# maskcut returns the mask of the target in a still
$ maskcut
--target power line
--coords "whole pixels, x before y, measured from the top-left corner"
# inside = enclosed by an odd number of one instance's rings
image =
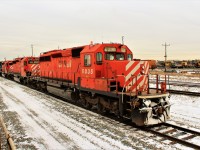
[[[124,36],[122,36],[122,43],[124,46]]]
[[[33,56],[33,44],[31,44],[32,54],[32,58]]]
[[[162,46],[165,46],[165,57],[164,55],[165,59],[165,73],[166,71],[166,67],[167,55],[167,46],[170,46],[170,44],[166,44],[166,41],[164,45],[163,43]]]

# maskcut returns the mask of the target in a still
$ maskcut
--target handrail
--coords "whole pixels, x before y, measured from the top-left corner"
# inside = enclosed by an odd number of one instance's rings
[[[125,83],[122,90],[122,103],[123,103],[123,93],[125,88]],[[125,79],[125,75],[116,75],[117,78],[116,79],[117,79],[118,77],[120,77],[120,76],[124,77],[124,79]],[[118,90],[116,89],[116,92],[118,92]],[[117,84],[117,80],[116,80],[116,84]],[[124,80],[125,81],[125,80]],[[116,86],[117,87],[117,86]]]
[[[130,77],[131,81],[133,87],[135,83],[136,84],[136,92],[135,90],[137,96],[138,94],[138,89],[137,76],[131,75],[131,79]],[[127,85],[126,84],[125,82],[122,90],[122,96],[124,91],[124,90]],[[116,77],[116,82],[117,80],[118,77],[123,76],[125,80],[125,75],[116,75],[117,79]],[[149,95],[149,85],[147,85],[148,87],[147,92]],[[149,79],[149,78],[148,74],[146,77]],[[135,78],[135,82],[134,84],[133,81]],[[117,82],[116,83],[116,88],[117,86]],[[149,80],[148,83],[146,84],[149,84]],[[118,92],[117,89],[116,92]],[[132,92],[131,90],[130,93]]]
[[[154,84],[156,84],[156,88],[155,89],[157,94],[159,91],[159,83],[161,83],[162,80],[160,79],[162,75],[155,74],[151,74],[151,76],[156,76],[155,81],[156,79],[156,83]],[[167,84],[167,81],[169,85],[169,75],[167,79],[167,75],[163,75],[164,77],[164,83]],[[153,79],[152,79],[150,80],[155,80]],[[162,81],[162,83],[163,83],[163,82]],[[160,86],[161,86],[162,85],[160,85]],[[170,87],[169,86],[169,88],[170,88]]]
[[[149,75],[147,75],[148,80],[147,87],[148,85],[147,90],[147,94],[150,94],[149,85],[150,87],[149,80]]]

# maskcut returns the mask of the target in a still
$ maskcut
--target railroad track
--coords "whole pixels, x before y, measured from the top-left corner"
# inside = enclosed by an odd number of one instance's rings
[[[140,127],[132,124],[132,122],[128,119],[124,119],[123,121],[118,118],[112,116],[108,116],[108,114],[105,118],[102,116],[103,118],[109,122],[113,125],[115,125],[111,120],[105,119],[108,118],[112,119],[120,123],[122,123],[129,129],[133,128],[133,127],[143,131],[151,133],[158,136],[158,137],[162,137],[164,138],[158,141],[162,141],[169,140],[169,144],[179,144],[195,149],[200,149],[200,143],[192,143],[192,140],[199,141],[200,141],[200,132],[188,129],[189,128],[184,128],[180,126],[172,124],[167,123],[163,123],[147,127]]]
[[[193,96],[200,96],[200,92],[182,91],[180,90],[174,90],[170,88],[170,86],[178,86],[189,87],[193,87],[200,88],[200,83],[183,82],[179,81],[167,81],[167,87],[169,86],[169,88],[167,88],[167,90],[168,92],[176,94],[188,95]],[[150,79],[150,83],[152,84],[156,84],[156,82],[155,82]],[[163,82],[166,80],[164,80],[159,80],[158,84],[160,85],[162,81]],[[151,88],[150,86],[150,89],[157,89],[155,88]],[[161,90],[160,88],[159,90]]]
[[[177,81],[173,81],[169,80],[171,81],[167,81],[167,85],[173,86],[177,86],[192,87],[196,87],[200,88],[200,83],[195,83],[187,82]],[[154,80],[150,79],[149,82],[153,84],[157,84],[156,83]],[[160,85],[161,82],[165,82],[165,80],[159,80],[158,84],[159,83]]]
[[[156,135],[164,138],[163,140],[169,139],[168,140],[172,141],[169,143],[174,144],[178,143],[183,145],[189,147],[196,149],[200,149],[200,143],[198,146],[196,143],[192,143],[189,140],[196,138],[199,138],[200,140],[200,132],[195,131],[185,128],[167,123],[164,123],[149,127],[139,127],[132,124],[129,119],[122,120],[119,118],[107,115],[106,117],[117,121],[120,123],[124,123],[127,127],[128,128],[134,127],[142,130]],[[57,98],[61,99],[62,101],[66,101],[66,100],[58,96],[52,95],[54,94],[48,94],[50,95]],[[106,120],[112,124],[114,125],[112,120],[107,120],[105,117],[104,120]],[[68,101],[66,102],[70,103],[72,102]],[[103,114],[102,117],[104,117]],[[186,91],[181,91],[184,92]],[[95,112],[97,111],[92,111]],[[77,106],[79,106],[78,104]]]
[[[176,94],[188,95],[193,96],[200,96],[200,93],[198,92],[182,91],[176,90],[167,90],[168,92]]]
[[[140,127],[133,125],[131,121],[130,120],[125,118],[123,119],[117,117],[112,115],[106,114],[108,115],[102,115],[102,118],[108,122],[109,122],[114,125],[113,120],[117,121],[119,123],[123,123],[128,128],[132,128],[132,127],[143,130],[144,131],[150,132],[150,133],[158,135],[160,137],[162,137],[171,141],[171,144],[175,144],[178,143],[183,145],[189,147],[196,149],[200,149],[200,144],[198,145],[189,141],[187,141],[196,137],[199,137],[200,140],[200,132],[198,132],[185,128],[167,123],[164,123],[149,127]],[[65,103],[66,101],[66,99],[63,98],[49,93],[49,95],[59,99]],[[98,113],[96,110],[90,110],[93,112]],[[74,104],[73,102],[69,101],[66,102],[73,104]],[[76,106],[82,107],[81,106],[81,105],[76,104]],[[180,91],[180,95],[181,93],[186,91]],[[174,90],[173,92],[178,92]],[[181,136],[184,136],[182,139]],[[161,131],[166,130],[163,132]],[[111,119],[113,119],[112,120],[108,120]],[[105,119],[108,118],[110,119]],[[86,109],[85,107],[84,109]],[[194,95],[194,92],[193,93]]]
[[[178,94],[184,95],[195,96],[200,96],[200,92],[195,92],[185,91],[175,90],[171,90],[167,89],[167,90],[169,93]],[[152,89],[156,90],[156,88],[149,88]],[[159,89],[157,90],[161,91],[161,89]]]
[[[167,123],[162,123],[162,124],[150,127],[142,128],[142,129],[146,131],[157,135],[162,137],[171,141],[170,144],[174,144],[178,143],[188,147],[196,149],[200,149],[200,143],[192,143],[192,139],[196,139],[196,141],[200,140],[200,132],[199,132],[185,128],[171,124]]]

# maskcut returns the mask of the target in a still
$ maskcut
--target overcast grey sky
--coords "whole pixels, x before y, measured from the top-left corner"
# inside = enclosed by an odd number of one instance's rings
[[[124,36],[125,43],[133,52],[135,58],[148,59],[155,59],[164,60],[164,47],[161,45],[166,42],[171,45],[168,48],[168,59],[200,59],[200,0],[0,0],[0,60],[7,59],[12,59],[16,57],[31,55],[31,44],[34,44],[34,53],[36,57],[42,52],[58,48],[64,48],[89,44],[91,40],[95,43],[108,42],[121,42],[121,37]]]

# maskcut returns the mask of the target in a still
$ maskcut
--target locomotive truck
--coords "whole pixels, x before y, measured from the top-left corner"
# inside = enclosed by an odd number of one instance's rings
[[[120,117],[131,119],[133,123],[139,126],[158,124],[158,123],[165,122],[170,118],[170,111],[169,94],[166,90],[165,84],[162,84],[161,91],[157,90],[153,91],[149,89],[149,65],[148,61],[145,61],[133,59],[133,54],[127,46],[122,44],[108,43],[103,43],[101,44],[93,44],[59,50],[53,50],[46,52],[40,54],[39,61],[39,66],[37,69],[37,74],[34,75],[32,69],[29,74],[26,71],[26,76],[22,78],[22,71],[19,77],[21,79],[21,83],[32,84],[38,89],[52,93],[59,96],[63,97],[76,103],[81,103],[85,108],[90,109],[96,107],[99,113],[112,113]]]

